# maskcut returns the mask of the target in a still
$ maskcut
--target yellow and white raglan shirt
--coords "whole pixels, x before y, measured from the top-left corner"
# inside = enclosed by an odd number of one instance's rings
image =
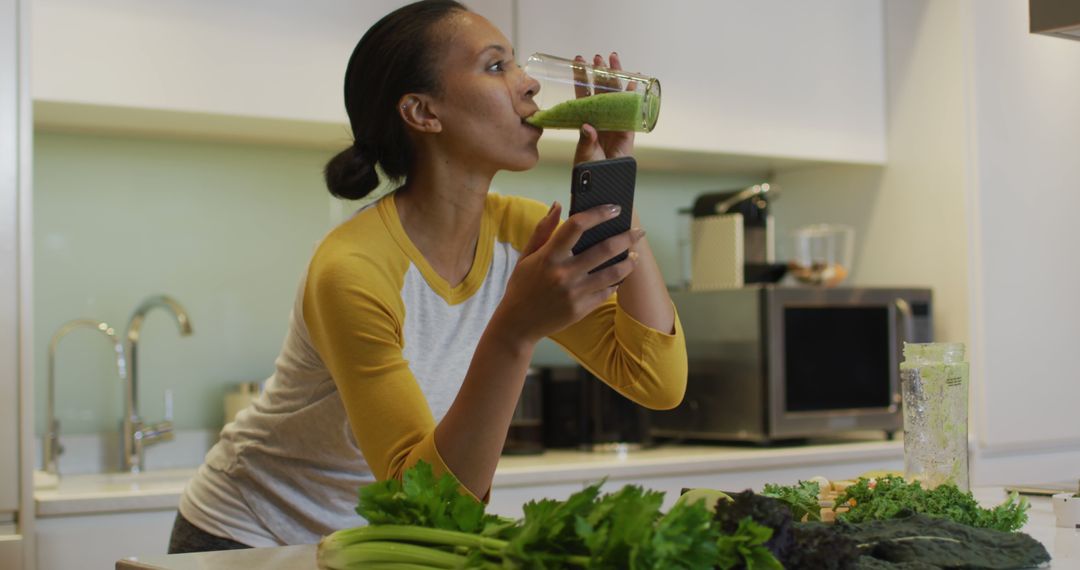
[[[487,198],[473,265],[465,280],[453,288],[439,276],[407,237],[390,194],[335,228],[319,244],[298,290],[286,339],[263,394],[222,431],[220,439],[184,492],[179,509],[185,518],[208,532],[253,546],[312,543],[334,530],[365,524],[355,511],[360,485],[398,476],[421,459],[433,465],[437,473],[449,471],[434,441],[434,430],[460,389],[481,335],[504,294],[509,277],[546,206],[536,201],[490,193]],[[687,378],[685,342],[677,316],[673,335],[641,325],[619,307],[614,296],[581,321],[550,337],[596,376],[641,406],[666,410],[682,400]]]

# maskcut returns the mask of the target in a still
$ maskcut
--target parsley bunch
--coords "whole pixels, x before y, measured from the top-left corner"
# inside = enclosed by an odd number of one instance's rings
[[[451,476],[435,477],[431,465],[422,461],[413,468],[406,470],[401,481],[391,479],[363,486],[359,493],[359,504],[355,511],[372,524],[411,525],[470,533],[483,531],[488,524],[495,528],[506,521],[496,516],[484,514],[484,506],[459,491],[459,483]]]

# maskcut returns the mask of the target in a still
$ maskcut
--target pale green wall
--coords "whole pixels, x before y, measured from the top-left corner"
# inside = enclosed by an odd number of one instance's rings
[[[174,389],[175,419],[178,429],[220,428],[223,392],[234,382],[265,379],[272,371],[299,280],[316,241],[350,209],[329,198],[322,185],[321,169],[330,152],[230,144],[37,132],[35,143],[34,246],[34,305],[37,432],[43,433],[47,345],[56,328],[70,319],[85,317],[106,320],[122,335],[132,310],[144,296],[167,292],[188,310],[195,334],[181,338],[168,314],[158,309],[148,315],[140,348],[140,407],[145,419],[154,422],[163,416],[163,389]],[[57,412],[64,434],[115,431],[121,416],[122,392],[104,336],[81,330],[64,338],[57,359]],[[641,172],[636,204],[665,274],[673,281],[678,274],[675,240],[675,209],[688,205],[699,191],[736,187],[746,179]],[[526,173],[502,173],[494,180],[497,191],[568,204],[569,168],[544,165]],[[567,362],[566,357],[550,344],[538,349],[537,363]]]

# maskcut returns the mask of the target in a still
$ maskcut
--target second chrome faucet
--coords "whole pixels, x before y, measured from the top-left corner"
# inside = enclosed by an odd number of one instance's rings
[[[147,446],[173,439],[172,406],[171,390],[165,390],[165,420],[147,426],[138,413],[138,347],[142,326],[148,312],[156,308],[161,308],[170,312],[177,324],[181,335],[186,337],[193,332],[187,312],[176,300],[164,295],[147,297],[136,308],[128,322],[126,336],[126,347],[128,368],[124,390],[124,398],[125,406],[122,429],[122,470],[136,473],[144,470],[144,451]]]

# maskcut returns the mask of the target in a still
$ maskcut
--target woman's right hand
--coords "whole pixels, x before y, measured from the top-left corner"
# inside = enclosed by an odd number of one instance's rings
[[[556,202],[537,226],[509,280],[506,292],[493,318],[513,339],[534,344],[544,337],[555,333],[579,321],[615,293],[618,284],[634,270],[637,256],[632,247],[645,235],[640,229],[634,229],[604,240],[575,257],[571,250],[586,230],[619,216],[617,207],[610,205],[599,206],[570,216],[565,223],[558,225],[562,207]],[[627,259],[592,274],[588,272],[629,248],[630,253]]]

